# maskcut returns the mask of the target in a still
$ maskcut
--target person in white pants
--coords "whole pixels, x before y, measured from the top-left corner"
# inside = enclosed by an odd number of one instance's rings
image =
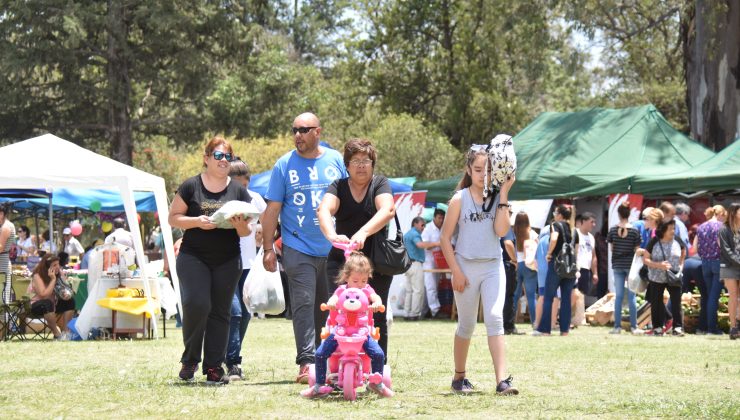
[[[434,251],[439,251],[440,230],[442,226],[445,216],[445,210],[435,208],[432,223],[426,225],[421,235],[422,241],[431,245],[431,247],[425,249],[425,257],[423,269],[427,270],[437,268],[435,262],[433,254]],[[440,303],[437,294],[439,274],[430,272],[424,272],[424,283],[426,291],[427,304],[433,318],[446,317],[445,314],[440,313]]]

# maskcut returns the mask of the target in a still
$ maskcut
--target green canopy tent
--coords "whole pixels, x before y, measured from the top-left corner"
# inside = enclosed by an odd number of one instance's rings
[[[636,177],[643,176],[649,179],[688,170],[714,156],[713,152],[674,129],[652,105],[620,109],[595,108],[579,112],[557,113],[542,113],[528,126],[513,138],[518,164],[517,181],[511,192],[510,198],[518,200],[600,195],[623,192],[640,193],[633,181]],[[459,175],[442,180],[418,182],[414,185],[414,190],[427,190],[427,201],[445,201],[450,198],[459,179]]]
[[[644,194],[669,194],[681,192],[709,191],[713,192],[740,189],[740,138],[711,158],[689,170],[661,176],[639,176],[635,178],[635,189]]]

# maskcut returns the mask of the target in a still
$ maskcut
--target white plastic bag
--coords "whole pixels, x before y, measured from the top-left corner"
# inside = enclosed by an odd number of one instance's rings
[[[647,282],[642,279],[639,272],[643,266],[643,261],[642,256],[634,255],[631,267],[628,276],[628,287],[632,292],[637,293],[644,293],[647,288]]]
[[[254,204],[236,200],[232,200],[227,202],[210,217],[211,222],[217,225],[218,228],[229,229],[233,229],[233,227],[229,221],[233,216],[240,215],[251,218],[255,220],[259,217],[260,213],[258,209],[254,205]]]
[[[266,271],[262,263],[263,253],[263,249],[260,248],[244,284],[243,293],[243,299],[246,306],[252,313],[258,312],[262,314],[277,315],[281,313],[285,310],[285,303],[282,284],[279,270],[272,272]]]

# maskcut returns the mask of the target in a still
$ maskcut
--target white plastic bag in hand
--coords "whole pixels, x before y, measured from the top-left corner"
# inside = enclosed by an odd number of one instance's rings
[[[251,203],[237,200],[233,200],[226,203],[212,215],[210,217],[211,222],[217,225],[218,228],[233,229],[233,227],[229,220],[230,219],[235,216],[240,215],[256,220],[260,214],[259,210]]]
[[[285,309],[285,302],[280,274],[278,270],[274,272],[270,272],[264,269],[262,262],[263,254],[263,249],[260,248],[251,269],[245,281],[243,291],[243,299],[246,306],[252,313],[258,312],[263,314],[276,315],[282,313]]]
[[[642,256],[634,255],[632,263],[628,276],[628,287],[632,292],[637,293],[642,293],[646,291],[647,287],[647,282],[641,278],[639,273],[644,264]]]

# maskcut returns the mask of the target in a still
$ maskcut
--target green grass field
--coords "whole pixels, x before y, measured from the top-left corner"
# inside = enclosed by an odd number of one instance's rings
[[[467,396],[452,395],[449,390],[452,369],[452,340],[455,324],[448,321],[397,322],[392,326],[389,357],[396,396],[386,400],[362,392],[355,403],[345,402],[340,395],[317,401],[306,401],[297,395],[304,386],[292,382],[297,371],[291,323],[281,319],[255,320],[250,324],[243,351],[246,380],[219,387],[204,386],[204,377],[189,385],[177,379],[182,348],[180,331],[169,327],[167,338],[154,341],[26,342],[0,342],[0,418],[281,418],[417,418],[463,417],[472,418],[529,417],[567,418],[598,417],[618,418],[633,417],[740,418],[740,342],[723,337],[687,336],[683,338],[609,335],[607,327],[580,327],[568,337],[507,336],[508,365],[521,395],[503,398],[495,395],[495,382],[482,324],[478,326],[471,348],[467,372],[478,392]]]

